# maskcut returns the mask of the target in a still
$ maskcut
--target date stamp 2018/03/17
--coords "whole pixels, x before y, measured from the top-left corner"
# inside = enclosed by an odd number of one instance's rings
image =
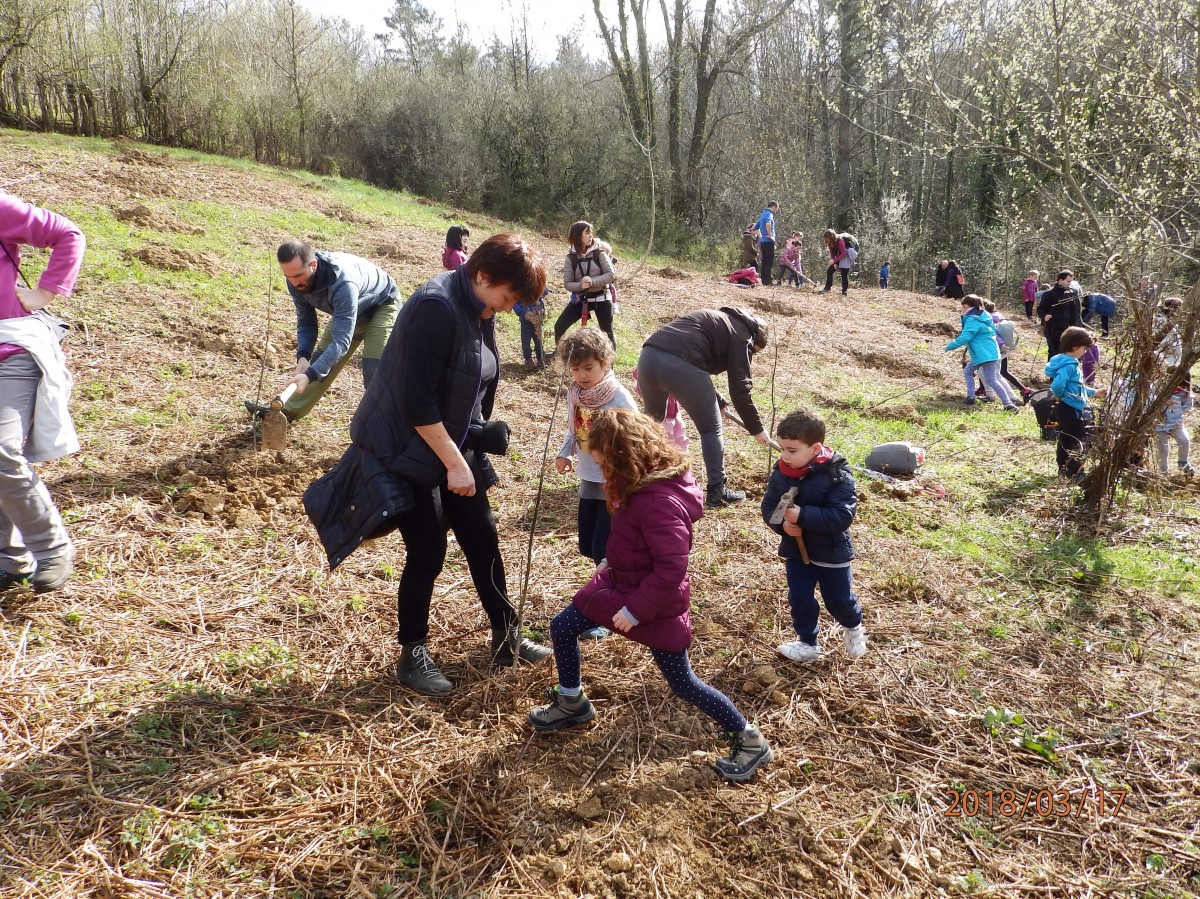
[[[1026,818],[1052,818],[1093,816],[1100,817],[1114,817],[1119,814],[1127,794],[1126,790],[1071,791],[1065,790],[996,790],[964,790],[943,789],[951,804],[944,812],[944,816],[973,818],[981,815]]]

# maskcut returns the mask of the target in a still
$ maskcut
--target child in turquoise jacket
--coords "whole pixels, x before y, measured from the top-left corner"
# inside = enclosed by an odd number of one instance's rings
[[[1087,401],[1092,397],[1105,397],[1107,390],[1091,388],[1083,381],[1080,359],[1094,342],[1090,333],[1085,328],[1074,326],[1067,328],[1060,337],[1059,347],[1061,352],[1053,357],[1045,367],[1045,375],[1051,380],[1050,389],[1057,401],[1050,415],[1059,423],[1056,449],[1056,459],[1061,476],[1077,480],[1081,479],[1087,424],[1091,417]]]
[[[966,387],[966,398],[963,405],[972,406],[976,404],[974,383],[976,370],[987,389],[1001,401],[1006,411],[1019,412],[1015,399],[999,376],[999,366],[1000,355],[995,326],[990,316],[984,311],[982,298],[971,293],[962,299],[962,329],[959,335],[944,347],[948,351],[966,345],[970,361],[964,369],[964,379]]]

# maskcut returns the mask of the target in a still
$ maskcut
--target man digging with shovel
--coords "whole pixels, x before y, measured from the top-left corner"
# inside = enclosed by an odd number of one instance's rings
[[[397,316],[397,285],[388,274],[368,260],[347,253],[318,251],[304,241],[290,240],[278,247],[277,258],[295,306],[297,325],[297,362],[292,378],[280,393],[285,420],[293,422],[309,413],[350,358],[357,346],[363,344],[362,369],[364,388],[370,385]],[[246,399],[245,406],[255,417],[262,418],[272,410],[270,405]],[[331,316],[318,340],[318,310]]]

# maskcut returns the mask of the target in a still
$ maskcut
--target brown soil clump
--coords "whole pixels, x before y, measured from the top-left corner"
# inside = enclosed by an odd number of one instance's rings
[[[215,255],[198,251],[170,248],[153,245],[131,252],[130,257],[147,264],[174,271],[204,271],[213,272],[219,269],[220,261]]]
[[[144,204],[139,204],[132,207],[113,210],[117,219],[139,229],[161,232],[168,232],[198,235],[204,235],[207,231],[202,227],[185,224],[172,216],[162,213],[156,212]]]

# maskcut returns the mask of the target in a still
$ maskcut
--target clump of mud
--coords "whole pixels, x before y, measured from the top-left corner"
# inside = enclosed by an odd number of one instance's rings
[[[186,224],[167,214],[158,212],[143,204],[138,204],[132,207],[122,209],[118,208],[114,210],[115,218],[136,228],[160,232],[168,232],[198,235],[204,235],[207,231],[202,227]]]
[[[168,248],[163,246],[151,245],[132,252],[128,257],[150,265],[174,271],[199,271],[214,272],[220,268],[220,260],[215,255],[194,250]]]

